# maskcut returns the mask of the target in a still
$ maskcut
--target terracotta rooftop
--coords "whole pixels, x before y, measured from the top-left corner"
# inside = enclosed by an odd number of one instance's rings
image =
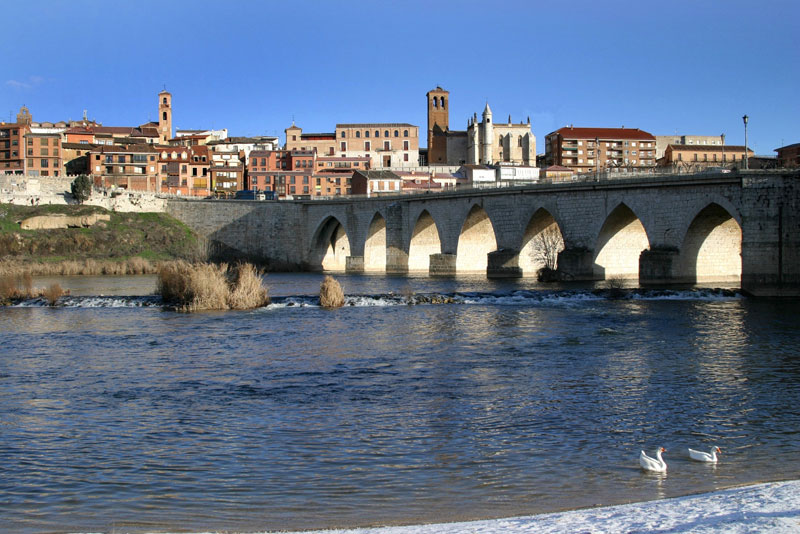
[[[593,139],[597,138],[603,140],[618,139],[655,141],[655,136],[649,133],[636,128],[599,128],[577,127],[564,127],[547,135],[559,134],[566,139]]]
[[[682,144],[671,144],[667,146],[673,150],[703,152],[704,151],[722,151],[723,145],[704,145]],[[724,145],[724,150],[735,151],[739,151],[744,152],[745,148],[743,145]],[[748,152],[754,153],[753,148],[748,147]]]

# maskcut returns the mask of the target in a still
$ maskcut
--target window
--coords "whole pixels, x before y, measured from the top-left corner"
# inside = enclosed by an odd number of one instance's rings
[[[49,149],[45,148],[41,148],[40,151],[40,155],[43,156],[48,156],[49,154]]]
[[[409,131],[408,130],[404,130],[403,136],[406,137],[410,136],[409,135]]]
[[[42,164],[40,166],[43,168],[49,167],[49,160],[47,159],[41,159],[40,163]]]
[[[361,136],[361,132],[360,131],[356,131],[355,133],[355,137],[358,138],[362,137]]]
[[[371,143],[370,141],[366,141],[365,144],[365,151],[370,151],[371,149]]]
[[[384,137],[389,137],[389,132],[390,131],[386,130],[384,132]]]
[[[364,134],[365,138],[369,138],[370,137],[370,133],[369,130],[366,130]]]
[[[342,138],[346,138],[346,133],[347,132],[343,131],[342,130],[340,138],[341,137]]]
[[[444,97],[440,97],[440,105],[443,110],[445,107],[445,101]]]
[[[341,142],[341,151],[345,151],[347,150],[346,146],[346,142],[342,141],[344,142]]]
[[[518,147],[522,147],[522,136],[518,136]]]
[[[399,132],[400,131],[396,130],[394,132],[394,137],[399,137]]]
[[[405,140],[407,141],[403,141],[403,149],[405,150],[409,150],[409,141]]]
[[[162,120],[166,121],[167,119],[167,113],[166,111],[162,113]]]
[[[380,136],[379,131],[377,130],[375,130],[375,134],[374,137],[377,138]]]
[[[409,161],[409,156],[406,152],[404,155],[404,161]]]
[[[390,150],[390,141],[385,141],[384,144],[384,150]]]
[[[33,150],[32,148],[28,148],[27,151],[27,155],[29,156],[33,156],[34,154],[33,155]]]

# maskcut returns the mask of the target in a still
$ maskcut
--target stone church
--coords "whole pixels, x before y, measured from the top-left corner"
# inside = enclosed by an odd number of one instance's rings
[[[507,123],[495,123],[487,101],[480,123],[476,113],[468,121],[466,131],[454,131],[449,129],[449,92],[439,87],[427,93],[428,107],[428,165],[497,164],[536,166],[536,141],[531,129],[530,118],[524,123],[513,124],[510,115]]]

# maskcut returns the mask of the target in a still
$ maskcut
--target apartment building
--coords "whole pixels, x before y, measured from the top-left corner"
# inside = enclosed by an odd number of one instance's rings
[[[374,169],[405,168],[417,167],[419,158],[419,127],[406,123],[366,123],[362,124],[336,124],[336,138],[337,142],[336,155],[348,157],[369,157],[371,161],[370,166]]]
[[[0,123],[0,173],[7,174],[25,174],[27,161],[23,152],[25,140],[25,135],[29,129],[28,125],[15,123]]]
[[[552,132],[545,137],[545,166],[557,165],[569,168],[579,173],[602,171],[637,171],[653,169],[656,165],[655,150],[656,139],[653,135],[637,128],[592,128],[568,126]]]
[[[158,160],[160,151],[148,144],[133,144],[131,145],[100,145],[88,151],[88,170],[94,178],[95,185],[101,187],[118,187],[138,191],[159,192]]]
[[[56,129],[42,128],[30,128],[25,135],[25,153],[26,159],[25,174],[32,176],[64,176],[61,134]]]
[[[155,149],[159,152],[158,165],[159,184],[161,192],[178,195],[201,196],[206,196],[210,194],[210,172],[211,162],[207,146],[193,146],[191,147],[159,147]]]
[[[285,149],[289,151],[299,150],[302,151],[316,151],[318,156],[333,156],[336,151],[336,133],[303,133],[301,128],[297,126],[293,123],[291,127],[285,129],[286,140]]]
[[[211,178],[211,193],[218,197],[225,198],[233,197],[237,191],[244,189],[245,179],[245,151],[241,150],[237,152],[227,151],[223,152],[219,152],[212,150],[209,154],[211,164],[209,170]]]

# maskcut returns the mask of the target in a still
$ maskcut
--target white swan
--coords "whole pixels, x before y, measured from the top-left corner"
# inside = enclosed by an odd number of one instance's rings
[[[662,452],[666,452],[665,448],[662,447],[656,450],[656,459],[647,456],[644,451],[641,451],[639,461],[642,469],[655,472],[666,472],[667,468],[667,464],[662,458]]]
[[[690,457],[693,460],[703,462],[716,463],[718,459],[717,458],[717,453],[721,453],[720,447],[712,447],[710,453],[703,452],[691,449],[691,448],[688,449]]]

